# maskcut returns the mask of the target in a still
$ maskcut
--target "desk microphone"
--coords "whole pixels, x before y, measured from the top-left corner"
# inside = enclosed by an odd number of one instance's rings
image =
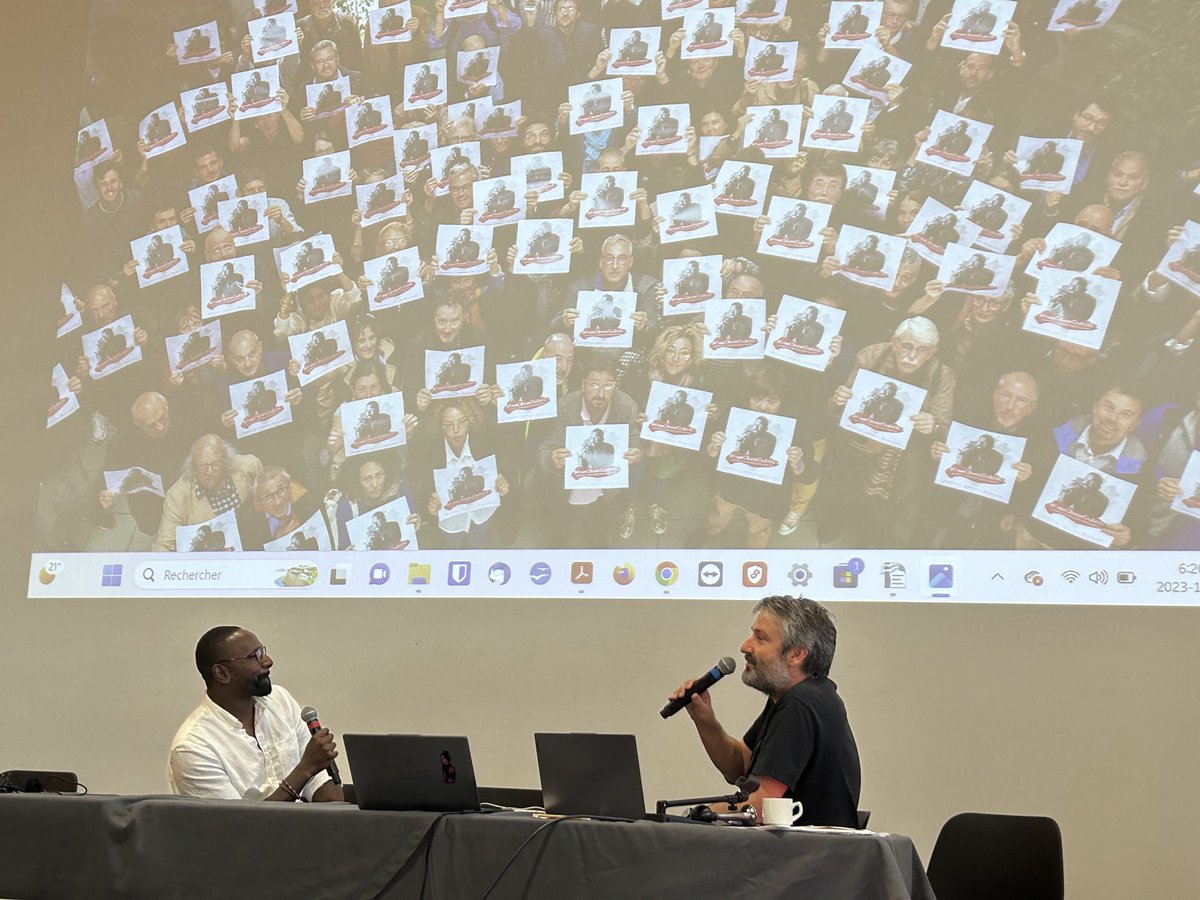
[[[665,719],[673,715],[686,706],[694,695],[705,692],[723,677],[735,671],[736,665],[732,657],[724,657],[713,667],[709,670],[690,687],[686,690],[682,697],[669,701],[660,711],[661,717]]]
[[[310,734],[314,735],[323,727],[319,721],[316,708],[308,706],[303,708],[301,715],[302,720],[308,725]],[[335,760],[330,760],[326,770],[334,784],[340,787],[342,784],[339,771]]]

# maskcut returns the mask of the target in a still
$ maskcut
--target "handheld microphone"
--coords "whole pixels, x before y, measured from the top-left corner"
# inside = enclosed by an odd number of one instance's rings
[[[694,695],[705,692],[723,677],[735,671],[736,665],[732,657],[724,657],[691,686],[687,689],[682,697],[670,701],[660,711],[661,717],[665,719],[673,715],[686,706]]]
[[[323,727],[319,721],[317,709],[308,705],[301,711],[301,718],[308,726],[310,733],[314,735]],[[335,760],[330,760],[326,770],[334,784],[340,787],[342,784],[339,771]]]

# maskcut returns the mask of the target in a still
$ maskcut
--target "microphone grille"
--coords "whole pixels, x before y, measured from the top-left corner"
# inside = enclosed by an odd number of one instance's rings
[[[724,675],[732,674],[736,668],[736,663],[732,657],[724,657],[719,660],[717,666],[718,670]]]
[[[305,706],[301,712],[301,718],[304,722],[309,723],[318,720],[319,717],[316,708],[309,706]]]

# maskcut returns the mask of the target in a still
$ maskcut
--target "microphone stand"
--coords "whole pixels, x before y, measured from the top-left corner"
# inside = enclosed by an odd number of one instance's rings
[[[688,807],[718,803],[727,803],[732,811],[737,804],[746,802],[753,791],[757,790],[759,786],[757,780],[748,776],[744,776],[737,781],[737,791],[729,795],[689,798],[674,800],[660,800],[656,802],[656,814],[652,817],[654,821],[667,822],[666,809],[676,807]]]

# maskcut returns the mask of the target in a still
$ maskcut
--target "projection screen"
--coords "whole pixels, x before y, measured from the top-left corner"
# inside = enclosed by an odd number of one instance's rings
[[[1200,601],[1200,170],[1187,43],[1163,34],[1170,3],[798,2],[794,0],[437,1],[193,0],[93,4],[72,179],[80,202],[60,217],[77,250],[61,257],[52,354],[36,377],[49,379],[30,597],[378,596],[745,597],[804,591],[838,599],[1185,605]]]

